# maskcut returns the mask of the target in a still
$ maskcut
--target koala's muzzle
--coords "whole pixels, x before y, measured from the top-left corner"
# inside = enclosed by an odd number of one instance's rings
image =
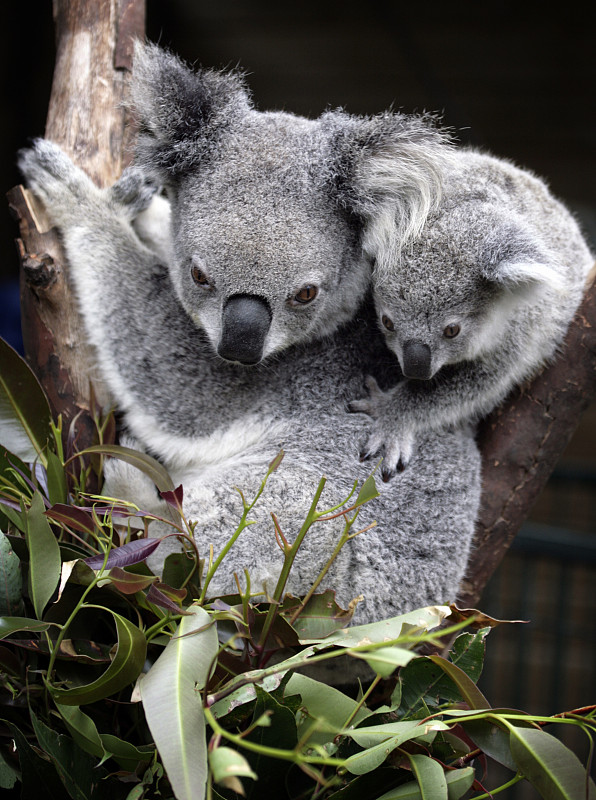
[[[217,353],[224,359],[248,365],[256,364],[261,360],[265,338],[269,329],[272,316],[268,302],[264,298],[254,295],[239,295],[232,295],[225,304],[222,317],[222,331]]]
[[[405,377],[409,378],[426,380],[431,377],[431,351],[429,346],[422,342],[415,340],[409,340],[404,343],[403,348],[403,360],[402,369]]]

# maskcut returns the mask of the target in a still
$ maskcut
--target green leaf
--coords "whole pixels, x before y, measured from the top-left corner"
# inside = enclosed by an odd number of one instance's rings
[[[43,787],[43,800],[65,800],[64,787],[58,776],[54,765],[39,756],[29,744],[27,740],[18,727],[7,720],[2,720],[8,727],[15,742],[16,750],[19,758],[22,784],[21,797],[25,800],[31,800],[40,796],[40,787]]]
[[[0,615],[11,615],[18,611],[21,605],[22,593],[22,583],[19,558],[14,552],[6,535],[0,530]]]
[[[448,730],[450,726],[438,720],[423,722],[416,721],[405,721],[393,722],[375,726],[368,726],[342,731],[345,735],[349,736],[359,745],[363,747],[370,747],[389,739],[399,738],[398,744],[424,736],[433,730]]]
[[[400,745],[400,739],[396,736],[388,739],[374,746],[368,748],[346,759],[343,765],[351,774],[362,775],[377,769],[386,759],[390,753]]]
[[[82,750],[102,760],[109,756],[113,757],[123,769],[133,772],[140,763],[148,763],[152,758],[155,749],[151,747],[141,749],[110,734],[99,734],[93,720],[76,706],[61,705],[57,703],[57,708],[74,740]]]
[[[48,491],[48,498],[51,504],[61,504],[66,503],[67,497],[67,486],[65,469],[60,459],[53,451],[47,451],[47,464],[46,468]]]
[[[239,752],[228,747],[219,747],[209,752],[209,763],[213,776],[214,781],[223,785],[233,790],[236,783],[230,781],[230,778],[239,777],[247,777],[257,780],[257,776],[252,770],[248,762]],[[242,791],[242,786],[240,783],[240,788]]]
[[[513,757],[521,773],[528,779],[544,800],[584,800],[596,800],[596,787],[593,781],[587,777],[587,771],[575,754],[553,736],[540,729],[515,727],[510,728],[510,744]]]
[[[0,789],[11,789],[20,778],[18,771],[10,763],[6,761],[1,750],[0,751]]]
[[[459,800],[471,786],[473,784],[475,777],[474,769],[470,767],[453,770],[445,773],[448,800]],[[412,781],[393,789],[379,797],[378,800],[423,800],[422,792],[417,781]]]
[[[350,627],[337,632],[318,641],[323,641],[327,645],[333,645],[345,647],[353,647],[365,644],[388,642],[414,630],[426,631],[437,627],[450,612],[449,608],[445,606],[433,606],[416,610],[407,614],[363,625]],[[414,643],[406,645],[412,647]]]
[[[443,670],[453,681],[456,685],[462,697],[471,709],[485,709],[490,708],[490,704],[472,680],[465,672],[456,665],[440,656],[432,655],[427,657]]]
[[[491,630],[488,628],[484,628],[474,634],[472,633],[464,633],[459,635],[456,639],[449,653],[449,660],[455,664],[461,669],[472,679],[474,683],[477,683],[482,672],[485,652],[485,643],[486,637]]]
[[[320,640],[337,631],[348,627],[352,614],[339,606],[335,599],[335,591],[327,590],[322,593],[313,595],[301,610],[295,622],[291,623],[301,641]],[[280,609],[280,614],[289,620],[301,605],[301,600],[287,594]]]
[[[354,505],[360,506],[374,499],[380,495],[376,485],[373,475],[370,475],[365,481],[361,488]]]
[[[349,652],[353,656],[365,660],[373,670],[383,678],[387,678],[394,672],[397,667],[404,666],[416,656],[413,652],[399,647],[387,647],[373,650],[367,653],[363,652]]]
[[[45,456],[44,451],[51,436],[51,413],[47,399],[37,379],[25,361],[4,340],[0,339],[0,443],[25,462],[32,462],[38,458],[45,464]]]
[[[31,631],[40,632],[48,629],[51,623],[49,623],[22,617],[16,617],[0,616],[0,639],[3,639],[18,631]]]
[[[309,746],[316,744],[324,744],[330,741],[343,730],[347,721],[356,712],[351,724],[357,724],[372,714],[370,710],[360,706],[356,701],[334,688],[299,673],[293,673],[285,687],[284,696],[299,694],[302,700],[302,706],[306,708],[308,716],[300,725],[298,733],[301,740],[307,742]]]
[[[115,445],[93,445],[77,453],[77,456],[94,453],[98,453],[115,457],[136,467],[151,479],[155,484],[159,491],[171,491],[175,489],[174,484],[168,472],[159,461],[145,453],[127,447]]]
[[[500,727],[486,720],[471,720],[460,723],[474,744],[483,751],[486,755],[514,772],[517,772],[517,766],[511,754],[510,745],[510,736],[508,732]]]
[[[29,593],[32,600],[37,617],[41,619],[45,607],[57,588],[61,573],[61,563],[59,545],[47,519],[44,514],[45,508],[40,492],[35,492],[32,498],[30,507],[26,514],[27,527],[26,538],[29,554]]]
[[[31,710],[31,719],[37,738],[39,746],[49,755],[63,784],[73,800],[90,800],[94,786],[105,775],[105,771],[96,766],[96,761],[77,748],[72,739],[51,729],[37,719]]]
[[[256,686],[257,699],[251,724],[257,727],[245,738],[264,747],[273,747],[290,751],[296,747],[297,739],[296,713],[287,706],[280,704],[272,695]],[[246,755],[252,769],[259,777],[258,784],[248,784],[246,788],[247,800],[259,800],[264,797],[275,797],[279,792],[279,787],[285,785],[288,771],[292,766],[290,762],[253,752],[247,752]]]
[[[351,773],[361,775],[379,767],[391,752],[406,741],[422,739],[427,743],[434,738],[437,729],[445,729],[449,727],[442,722],[434,721],[421,724],[417,721],[408,721],[404,722],[395,722],[377,726],[364,727],[353,730],[344,731],[345,735],[350,736],[360,746],[368,748],[346,759],[345,766]]]
[[[65,689],[50,685],[49,689],[54,699],[57,703],[68,705],[76,705],[92,703],[105,698],[125,688],[136,680],[144,665],[146,654],[146,640],[142,631],[135,625],[123,617],[109,609],[103,609],[112,614],[116,624],[117,636],[117,648],[112,662],[106,671],[96,680],[88,684]]]
[[[440,764],[436,761],[424,755],[408,754],[413,773],[415,774],[420,790],[422,800],[448,800],[447,784],[444,771]]]
[[[197,605],[186,609],[192,613],[182,619],[177,632],[150,670],[140,682],[140,691],[147,722],[177,800],[204,800],[207,775],[207,752],[204,714],[199,691],[205,686],[218,651],[217,631],[206,611]]]

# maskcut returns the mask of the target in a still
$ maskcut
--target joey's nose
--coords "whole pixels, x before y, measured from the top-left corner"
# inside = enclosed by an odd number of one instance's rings
[[[410,340],[404,343],[403,350],[403,374],[408,378],[428,380],[431,376],[431,352],[430,347],[426,344],[417,340]]]
[[[271,311],[268,303],[264,298],[254,295],[240,295],[232,295],[225,304],[222,316],[222,331],[217,353],[224,359],[248,365],[257,364],[262,358],[264,342],[271,323]]]

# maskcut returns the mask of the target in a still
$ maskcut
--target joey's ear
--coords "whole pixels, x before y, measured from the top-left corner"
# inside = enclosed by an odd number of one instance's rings
[[[435,208],[440,198],[443,175],[452,158],[449,135],[438,128],[436,119],[430,116],[413,116],[389,112],[366,118],[349,116],[336,110],[323,116],[322,123],[332,131],[332,146],[335,186],[339,201],[365,221],[365,244],[375,255],[399,247],[419,234],[431,210]]]
[[[250,108],[250,99],[239,74],[205,70],[193,71],[174,55],[153,44],[143,44],[137,40],[135,45],[131,89],[131,105],[139,127],[139,134],[136,149],[136,161],[147,170],[155,173],[165,182],[200,161],[211,148],[217,136]]]
[[[556,260],[532,235],[523,224],[492,225],[492,236],[488,237],[481,271],[485,278],[512,292],[531,293],[546,290],[557,292],[563,289],[565,284]]]

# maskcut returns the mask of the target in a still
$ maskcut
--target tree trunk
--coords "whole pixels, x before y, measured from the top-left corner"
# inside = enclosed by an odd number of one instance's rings
[[[131,69],[133,37],[144,37],[145,4],[141,0],[53,0],[57,56],[46,126],[46,137],[55,142],[101,186],[110,185],[120,175],[129,150],[130,128],[124,106],[127,72]],[[79,445],[89,444],[94,433],[89,414],[91,391],[102,406],[109,404],[109,396],[94,369],[95,358],[85,339],[82,323],[70,285],[59,238],[46,222],[43,211],[29,192],[19,185],[8,193],[9,205],[20,225],[20,238],[17,243],[21,261],[21,300],[24,348],[29,362],[45,389],[54,412],[63,414],[66,433],[75,419]]]
[[[596,393],[596,287],[592,270],[583,302],[571,325],[562,351],[556,360],[530,383],[514,391],[505,403],[482,421],[477,435],[482,455],[483,485],[481,506],[474,545],[465,580],[462,585],[459,602],[462,607],[476,605],[484,587],[500,562],[547,480],[576,428],[581,416]]]
[[[574,431],[580,417],[596,391],[596,291],[591,287],[568,335],[564,354],[528,385],[513,393],[507,402],[481,424],[478,438],[483,457],[483,493],[475,545],[459,602],[461,606],[477,604],[483,588],[500,561]],[[101,186],[109,185],[119,176],[126,159],[131,133],[123,103],[132,54],[132,37],[144,37],[144,0],[54,0],[57,47],[56,65],[47,121],[46,136],[60,145]],[[105,406],[109,396],[91,367],[94,362],[70,288],[59,239],[44,221],[44,213],[21,185],[9,191],[9,203],[20,224],[21,238],[17,241],[22,260],[22,304],[24,343],[27,357],[45,389],[54,411],[63,415],[67,422],[77,418],[79,445],[89,444],[93,432],[89,414],[91,382],[97,399]]]

